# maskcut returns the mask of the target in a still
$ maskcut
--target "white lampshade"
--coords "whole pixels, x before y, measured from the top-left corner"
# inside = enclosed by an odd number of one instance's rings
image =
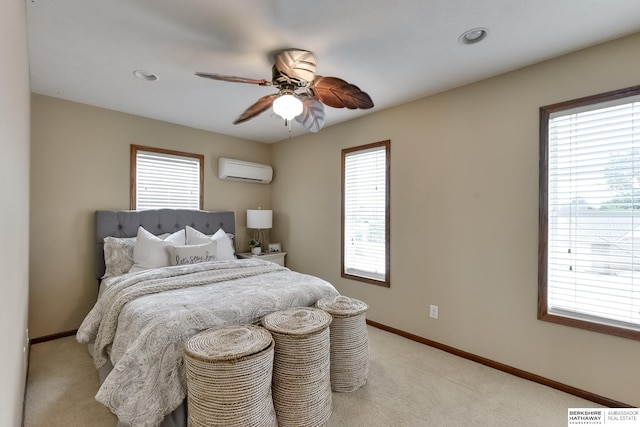
[[[288,94],[284,94],[275,99],[272,107],[274,112],[284,119],[289,121],[297,116],[302,113],[303,109],[303,104],[299,99],[292,95]]]
[[[265,210],[259,209],[257,210],[247,210],[247,228],[256,229],[272,229],[272,210]]]

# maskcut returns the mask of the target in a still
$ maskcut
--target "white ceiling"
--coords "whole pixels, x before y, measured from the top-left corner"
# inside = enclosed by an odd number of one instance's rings
[[[319,75],[339,77],[362,88],[376,103],[373,109],[356,111],[327,107],[325,127],[515,69],[602,42],[640,31],[640,1],[634,0],[226,0],[26,0],[32,92],[257,141],[274,142],[290,137],[284,122],[269,111],[245,123],[233,126],[232,121],[259,98],[275,88],[210,80],[193,76],[196,71],[271,80],[270,54],[277,49],[295,47],[313,51],[317,57]],[[462,45],[456,40],[464,31],[485,26],[490,32],[484,41],[475,45]],[[140,69],[155,73],[160,80],[149,82],[135,78],[132,71]],[[293,123],[291,137],[307,132],[297,122]]]

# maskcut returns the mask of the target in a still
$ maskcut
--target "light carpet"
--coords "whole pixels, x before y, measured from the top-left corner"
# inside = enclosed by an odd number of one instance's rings
[[[328,427],[361,427],[384,426],[412,427],[421,426],[506,426],[567,426],[567,408],[593,408],[602,406],[539,384],[531,382],[373,327],[368,326],[371,370],[366,385],[353,393],[333,393],[333,412]],[[85,345],[78,344],[73,336],[32,345],[31,350],[25,409],[25,427],[54,426],[72,426],[115,427],[117,420],[111,412],[94,399],[98,386],[98,376]]]

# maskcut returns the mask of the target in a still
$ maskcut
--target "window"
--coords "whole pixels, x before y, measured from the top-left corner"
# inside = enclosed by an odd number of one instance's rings
[[[390,156],[390,140],[342,150],[342,277],[353,279],[388,287],[390,286],[389,220]]]
[[[633,339],[640,340],[640,86],[544,107],[540,109],[540,197],[538,318],[544,320]]]
[[[201,155],[141,146],[131,145],[131,190],[131,209],[137,210],[163,208],[202,209],[203,201],[203,172],[204,156]]]

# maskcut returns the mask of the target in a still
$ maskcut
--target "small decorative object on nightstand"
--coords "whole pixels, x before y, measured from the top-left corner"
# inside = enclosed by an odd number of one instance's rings
[[[268,248],[269,246],[269,252],[272,253],[278,253],[282,251],[280,243],[269,243]]]
[[[263,243],[259,240],[253,239],[249,241],[249,246],[253,255],[260,255],[262,251],[261,248]]]
[[[282,266],[285,266],[285,258],[286,252],[267,253],[267,252],[259,254],[260,255],[255,255],[250,252],[243,253],[238,253],[235,255],[239,258],[244,259],[257,258],[269,261],[274,262]]]

